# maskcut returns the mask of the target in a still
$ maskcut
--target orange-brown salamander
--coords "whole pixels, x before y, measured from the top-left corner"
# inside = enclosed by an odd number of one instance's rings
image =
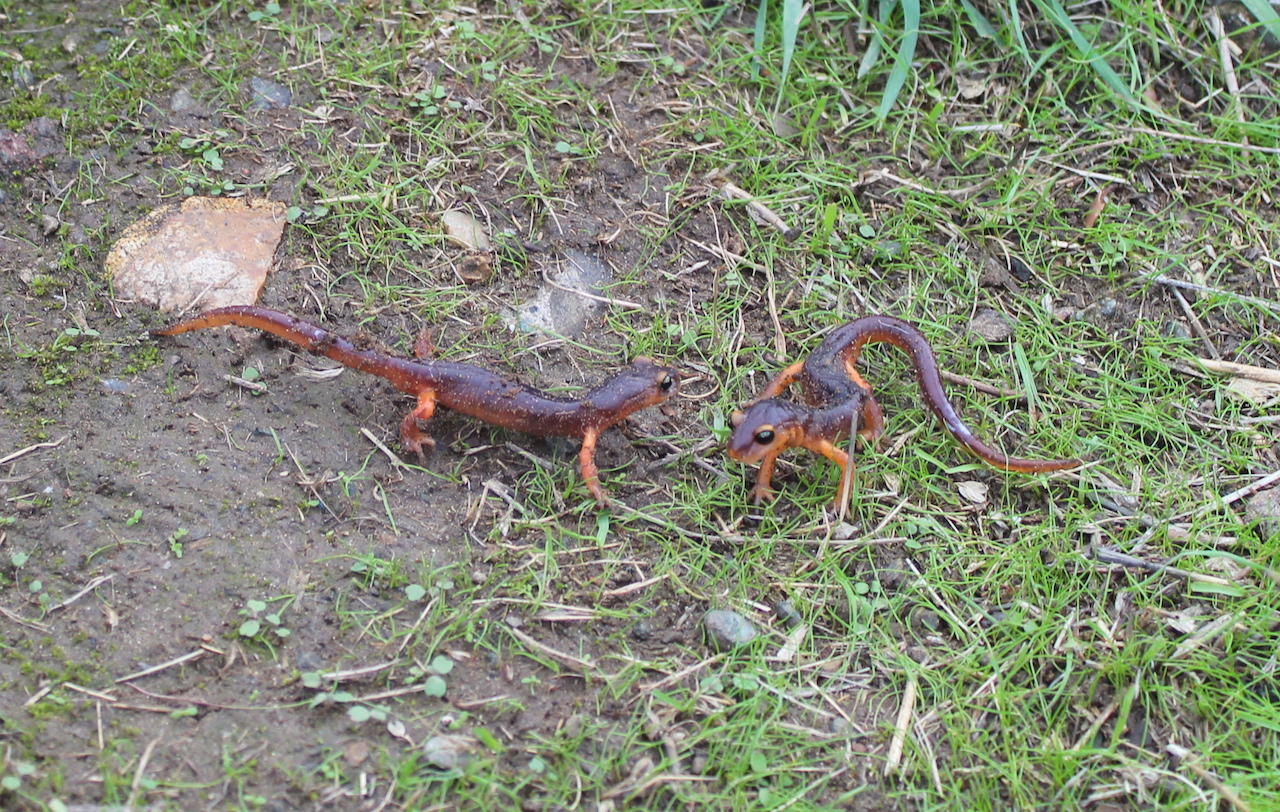
[[[743,463],[761,462],[753,497],[757,503],[772,496],[771,479],[777,457],[788,448],[801,447],[822,454],[838,464],[843,477],[850,459],[836,444],[849,437],[852,427],[865,439],[873,442],[883,430],[883,412],[854,366],[865,344],[889,343],[909,354],[925,403],[967,450],[995,467],[1009,471],[1035,473],[1069,469],[1082,464],[1077,460],[1031,460],[1010,457],[978,440],[962,420],[945,394],[937,360],[925,336],[908,323],[894,317],[878,315],[860,318],[833,331],[805,361],[793,363],[776,376],[755,399],[731,416],[733,430],[728,445],[728,456]],[[800,382],[803,404],[777,398],[793,382]]]
[[[636,411],[665,401],[678,391],[678,371],[655,363],[652,359],[638,356],[632,364],[578,398],[559,397],[505,379],[493,372],[468,364],[420,357],[412,361],[357,348],[350,341],[321,328],[277,311],[253,306],[231,306],[212,310],[167,328],[151,331],[155,335],[174,335],[198,329],[226,325],[257,328],[273,334],[315,354],[326,356],[348,367],[384,378],[399,390],[417,397],[417,407],[403,420],[400,429],[401,446],[424,457],[423,446],[434,446],[434,442],[418,425],[432,416],[437,404],[486,422],[532,435],[574,437],[583,440],[579,460],[584,483],[601,506],[608,502],[599,482],[594,456],[599,434]]]

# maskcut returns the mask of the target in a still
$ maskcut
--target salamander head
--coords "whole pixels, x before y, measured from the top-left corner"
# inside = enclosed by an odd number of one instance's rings
[[[638,356],[630,367],[615,374],[586,396],[597,409],[615,416],[619,420],[641,409],[665,402],[679,390],[679,373],[675,368],[657,364],[651,357]]]
[[[803,440],[804,430],[799,412],[803,407],[791,402],[778,399],[765,399],[749,406],[746,411],[736,411],[731,416],[732,433],[728,442],[727,453],[732,459],[745,463],[753,463],[778,454],[784,449],[800,446]]]

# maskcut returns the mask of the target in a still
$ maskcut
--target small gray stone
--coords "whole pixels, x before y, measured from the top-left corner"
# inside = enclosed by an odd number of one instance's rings
[[[1280,533],[1280,487],[1264,490],[1246,501],[1245,517],[1249,522],[1257,521],[1262,538],[1271,539]]]
[[[197,106],[197,101],[187,86],[180,86],[174,93],[170,101],[170,110],[176,113],[188,110]]]
[[[463,743],[455,737],[445,736],[432,736],[422,746],[425,759],[431,764],[441,769],[448,770],[464,766],[469,758]]]
[[[712,610],[707,612],[703,619],[703,625],[708,644],[717,651],[727,651],[751,642],[758,634],[750,620],[735,611],[727,610]]]
[[[276,82],[254,76],[249,81],[249,87],[252,98],[248,109],[255,110],[282,109],[290,106],[292,98],[291,91],[285,86]]]
[[[652,637],[654,630],[653,624],[648,621],[643,620],[638,622],[632,627],[630,632],[633,639],[640,641],[648,640]]]
[[[774,611],[785,628],[792,629],[798,626],[802,621],[800,614],[796,611],[790,601],[784,600],[777,602],[774,606]]]
[[[936,634],[941,630],[943,625],[940,617],[937,612],[923,607],[917,607],[911,611],[910,619],[911,625],[918,631]]]
[[[982,309],[974,316],[969,325],[969,330],[987,343],[995,343],[1008,341],[1014,334],[1014,324],[1007,316],[992,309]]]
[[[550,275],[549,281],[542,286],[532,299],[524,304],[508,322],[510,327],[526,332],[545,331],[568,337],[576,337],[583,334],[588,325],[604,309],[599,297],[612,278],[609,268],[595,256],[576,250],[567,250],[565,254],[566,262],[560,270]]]

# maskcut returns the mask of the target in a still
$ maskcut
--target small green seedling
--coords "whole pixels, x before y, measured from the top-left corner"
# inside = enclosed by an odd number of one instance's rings
[[[185,528],[180,527],[172,534],[168,537],[167,541],[170,551],[174,554],[175,558],[181,559],[183,557],[184,547],[182,539],[189,535],[189,531]]]

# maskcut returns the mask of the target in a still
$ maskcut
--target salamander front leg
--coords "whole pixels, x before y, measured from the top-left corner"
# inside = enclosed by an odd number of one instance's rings
[[[579,456],[581,473],[584,483],[589,491],[594,497],[600,507],[608,506],[609,500],[599,483],[598,472],[594,458],[599,432],[593,429],[588,429],[584,435],[582,446]]]
[[[781,447],[777,452],[765,455],[761,460],[756,483],[752,490],[751,495],[753,503],[758,505],[772,500],[775,495],[771,485],[771,481],[777,458],[783,449]]]
[[[421,461],[425,461],[424,447],[435,448],[435,440],[420,429],[419,422],[427,420],[433,415],[436,404],[436,393],[432,390],[426,390],[418,394],[418,405],[402,422],[400,430],[400,441],[403,448],[416,453]]]

